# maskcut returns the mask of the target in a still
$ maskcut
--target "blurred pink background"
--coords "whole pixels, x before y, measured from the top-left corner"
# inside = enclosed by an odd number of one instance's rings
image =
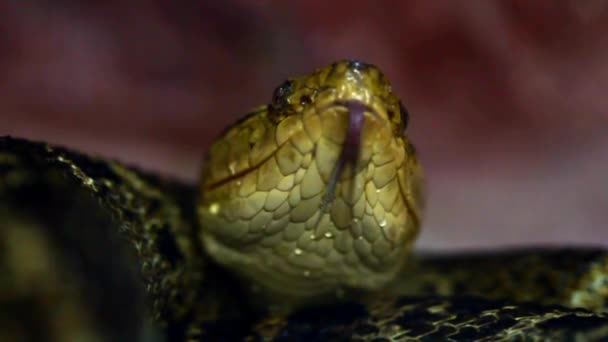
[[[444,1],[290,1],[169,1],[115,2],[41,1],[0,1],[0,133],[50,141],[195,181],[203,152],[220,130],[255,106],[269,101],[274,87],[287,77],[298,75],[342,58],[357,58],[382,67],[411,114],[410,134],[420,152],[429,180],[428,210],[419,246],[426,248],[489,247],[537,243],[608,244],[608,44],[608,2],[599,0],[450,2]]]

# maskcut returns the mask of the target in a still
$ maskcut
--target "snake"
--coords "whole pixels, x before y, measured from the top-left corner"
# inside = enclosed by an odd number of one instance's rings
[[[602,246],[529,246],[466,252],[426,252],[413,248],[424,218],[426,180],[414,146],[406,134],[411,116],[378,66],[355,60],[340,60],[306,75],[285,80],[273,91],[270,103],[256,108],[220,133],[205,153],[199,184],[191,184],[118,162],[47,143],[7,136],[0,138],[0,271],[0,339],[14,341],[466,341],[599,341],[608,339],[608,254]]]

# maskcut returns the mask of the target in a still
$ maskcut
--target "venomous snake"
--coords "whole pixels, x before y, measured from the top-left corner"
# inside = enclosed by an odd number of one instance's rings
[[[115,161],[95,158],[49,144],[8,137],[0,138],[0,235],[0,339],[8,341],[207,341],[212,340],[283,341],[369,340],[380,341],[600,340],[608,338],[606,299],[608,295],[608,256],[602,248],[524,248],[487,252],[434,254],[410,251],[422,220],[424,182],[414,147],[404,133],[409,120],[407,110],[392,92],[389,82],[375,66],[345,59],[302,77],[287,80],[276,89],[270,104],[261,106],[223,132],[206,155],[199,187],[160,177]]]

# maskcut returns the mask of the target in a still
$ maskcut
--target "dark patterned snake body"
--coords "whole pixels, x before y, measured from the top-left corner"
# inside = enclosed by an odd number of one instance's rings
[[[602,340],[608,337],[608,318],[605,313],[608,290],[608,256],[602,248],[528,248],[472,253],[423,254],[410,252],[422,217],[423,198],[422,174],[412,146],[404,134],[409,116],[376,67],[355,61],[340,61],[305,77],[288,80],[277,89],[271,104],[261,107],[225,131],[209,150],[199,188],[151,175],[117,162],[98,159],[46,144],[7,137],[0,139],[0,217],[2,221],[0,259],[0,340],[32,341],[144,341],[271,340],[281,341],[370,340],[380,341]]]

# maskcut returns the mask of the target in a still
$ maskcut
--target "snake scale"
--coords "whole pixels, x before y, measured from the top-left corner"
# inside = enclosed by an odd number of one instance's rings
[[[305,76],[284,81],[275,91],[271,103],[258,108],[224,131],[207,152],[199,186],[153,175],[112,160],[104,160],[45,143],[9,137],[0,138],[0,270],[0,339],[4,341],[379,341],[452,341],[607,340],[608,253],[600,247],[525,248],[469,253],[458,252],[437,254],[411,251],[422,219],[424,182],[414,147],[404,135],[410,115],[392,92],[389,82],[375,66],[345,59]]]

